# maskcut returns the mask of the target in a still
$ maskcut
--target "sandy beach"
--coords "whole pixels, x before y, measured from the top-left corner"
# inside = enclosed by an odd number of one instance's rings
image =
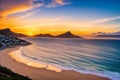
[[[32,80],[110,80],[110,79],[97,76],[89,74],[82,74],[74,71],[68,70],[63,70],[63,71],[58,73],[53,71],[48,70],[39,68],[35,68],[24,64],[22,63],[20,63],[11,58],[8,54],[9,53],[13,51],[18,49],[18,47],[14,48],[5,49],[0,51],[0,65],[1,65],[10,69],[13,71],[22,75],[30,77]]]

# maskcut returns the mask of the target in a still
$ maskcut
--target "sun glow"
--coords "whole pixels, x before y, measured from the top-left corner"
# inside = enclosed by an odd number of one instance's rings
[[[33,32],[29,32],[25,35],[32,36],[34,36],[34,33]]]

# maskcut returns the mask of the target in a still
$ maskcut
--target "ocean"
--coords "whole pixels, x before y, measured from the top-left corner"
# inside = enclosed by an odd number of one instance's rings
[[[22,47],[18,50],[14,52],[14,53],[10,55],[15,59],[20,62],[22,62],[30,66],[41,68],[45,68],[49,70],[53,70],[57,72],[61,72],[63,70],[73,70],[81,73],[98,75],[99,76],[107,77],[113,80],[120,80],[120,40],[111,39],[113,40],[107,39],[108,40],[102,39],[81,39],[75,38],[71,39],[63,38],[24,38],[24,39],[33,43],[33,44],[28,46]],[[48,67],[49,65],[49,69]]]

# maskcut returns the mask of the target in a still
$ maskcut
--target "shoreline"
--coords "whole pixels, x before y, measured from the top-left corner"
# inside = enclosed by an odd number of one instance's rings
[[[35,68],[22,63],[18,62],[10,57],[8,54],[13,51],[17,50],[19,47],[14,47],[16,48],[8,48],[0,51],[0,64],[3,66],[8,68],[17,73],[22,75],[27,76],[33,80],[91,80],[89,79],[94,80],[110,80],[110,79],[94,75],[90,74],[85,74],[76,72],[72,70],[62,70],[62,72],[56,72],[48,70],[44,68]]]

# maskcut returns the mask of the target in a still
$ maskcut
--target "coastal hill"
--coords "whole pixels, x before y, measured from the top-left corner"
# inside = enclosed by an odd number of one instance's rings
[[[11,69],[7,69],[7,68],[0,65],[0,80],[33,80],[25,76],[23,76],[10,70]]]
[[[54,37],[61,38],[83,38],[77,35],[72,34],[70,31],[68,31],[64,33],[56,36]]]
[[[13,36],[8,36],[1,34],[0,35],[0,50],[3,49],[16,46],[20,46],[21,45],[22,46],[32,44],[26,41]]]
[[[0,51],[4,49],[13,47],[18,46],[23,46],[31,44],[32,43],[30,43],[26,41],[13,36],[8,36],[10,33],[10,35],[13,33],[9,30],[11,29],[3,29],[5,30],[0,30]],[[29,78],[21,75],[14,72],[9,69],[6,68],[2,66],[1,65],[0,63],[0,80],[33,80]]]
[[[54,36],[50,34],[39,34],[33,37],[45,37],[58,38],[83,38],[77,35],[72,34],[70,31],[68,31],[64,33],[56,36]]]
[[[8,28],[0,30],[0,34],[9,36],[22,37],[26,37],[26,35],[21,34],[13,32]]]

